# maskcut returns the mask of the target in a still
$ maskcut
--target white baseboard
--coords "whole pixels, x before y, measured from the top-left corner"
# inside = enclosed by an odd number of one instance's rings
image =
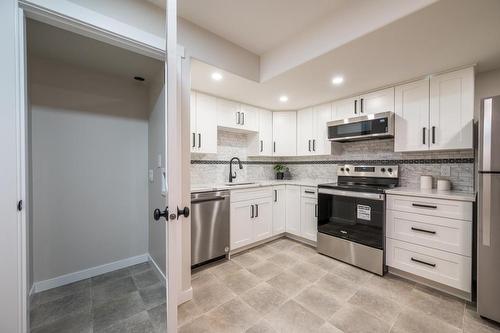
[[[189,289],[180,291],[178,295],[177,304],[180,305],[188,301],[192,300],[193,296],[193,291],[191,286]],[[167,280],[165,276],[154,259],[149,254],[149,259],[153,264],[159,275],[163,278],[163,282],[166,284]]]
[[[68,284],[90,278],[99,275],[123,268],[146,262],[147,262],[150,257],[148,253],[136,256],[127,258],[113,262],[94,267],[60,276],[50,279],[33,283],[32,292],[36,293]]]

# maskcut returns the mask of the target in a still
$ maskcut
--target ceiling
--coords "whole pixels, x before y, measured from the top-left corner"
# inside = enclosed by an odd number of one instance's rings
[[[291,38],[297,33],[314,23],[329,15],[333,11],[350,1],[356,0],[226,0],[212,0],[208,1],[192,0],[181,0],[178,6],[178,12],[180,16],[256,54],[260,55]]]
[[[217,69],[199,62],[194,62],[192,68],[192,85],[194,89],[274,110],[296,109],[329,101],[435,73],[466,65],[477,64],[476,71],[486,71],[500,67],[500,39],[495,37],[500,28],[500,0],[441,0],[433,4],[311,60],[262,83],[247,80],[227,72],[220,71],[225,77],[217,83],[210,78],[211,73]],[[346,81],[340,86],[333,86],[330,79],[335,75],[343,75]],[[290,100],[286,103],[280,103],[278,99],[281,94],[287,94]]]
[[[70,64],[78,65],[90,69],[113,75],[133,79],[135,75],[146,79],[145,85],[156,76],[163,71],[163,62],[117,47],[74,33],[45,24],[38,21],[27,20],[27,32],[28,54],[34,56],[55,60]]]

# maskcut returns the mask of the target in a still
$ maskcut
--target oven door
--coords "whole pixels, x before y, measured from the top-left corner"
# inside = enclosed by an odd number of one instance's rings
[[[318,232],[341,238],[375,248],[379,249],[383,249],[384,239],[384,221],[385,195],[376,193],[353,192],[340,190],[319,188],[318,193]]]

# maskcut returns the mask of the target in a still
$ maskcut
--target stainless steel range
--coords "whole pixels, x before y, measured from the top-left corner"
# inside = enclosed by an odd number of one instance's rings
[[[385,240],[385,190],[397,186],[399,181],[397,165],[366,166],[361,165],[339,165],[337,169],[338,183],[322,184],[318,186],[318,233],[317,248],[318,252],[359,267],[377,274],[383,275],[385,271],[384,248]]]

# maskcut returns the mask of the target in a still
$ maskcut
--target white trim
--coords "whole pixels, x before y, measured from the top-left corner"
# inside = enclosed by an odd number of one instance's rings
[[[165,274],[163,273],[159,267],[159,266],[150,254],[148,254],[149,259],[153,264],[153,265],[157,271],[163,279],[163,282],[166,283],[167,281]]]
[[[68,284],[86,279],[106,273],[138,264],[148,261],[150,257],[149,254],[144,254],[132,257],[90,268],[67,274],[43,281],[35,282],[32,289],[36,293]]]
[[[191,286],[189,289],[180,291],[179,295],[178,296],[178,305],[180,305],[188,301],[192,300],[193,296],[193,290]]]

